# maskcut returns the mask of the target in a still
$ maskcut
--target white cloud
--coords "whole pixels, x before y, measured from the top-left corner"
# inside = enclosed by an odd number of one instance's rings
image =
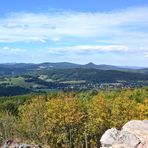
[[[81,38],[86,39],[86,38],[91,40],[96,39],[101,40],[105,38],[108,42],[116,44],[147,44],[146,40],[148,37],[148,7],[138,7],[136,8],[131,8],[123,10],[104,13],[100,12],[91,13],[87,12],[62,12],[36,13],[13,13],[9,15],[5,18],[0,18],[0,41],[3,42],[30,41],[34,41],[45,42],[45,40],[49,40],[56,41],[63,38],[74,37],[79,39]]]
[[[28,52],[24,49],[17,48],[13,48],[5,46],[5,47],[0,48],[0,54],[20,54]]]
[[[76,46],[69,46],[57,48],[49,48],[48,51],[49,53],[53,53],[68,52],[79,52],[77,53],[82,52],[93,52],[91,51],[96,52],[126,52],[130,51],[130,48],[126,47],[128,46],[120,45],[108,45],[104,46],[92,45],[78,45]]]
[[[51,40],[55,42],[61,41],[60,40],[60,38],[58,37],[56,37]]]
[[[74,12],[70,11],[66,12],[58,12],[36,13],[13,13],[8,15],[4,18],[0,18],[0,42],[28,42],[26,43],[34,42],[38,42],[45,43],[49,40],[53,42],[66,42],[65,46],[57,47],[53,47],[49,48],[48,53],[57,54],[64,52],[81,52],[85,51],[102,52],[142,52],[147,58],[148,56],[148,19],[148,7],[136,7],[117,11],[105,12],[95,12],[91,13],[87,12]],[[22,53],[26,51],[22,49],[6,47],[1,49],[0,50],[1,53]],[[99,44],[102,42],[106,44],[106,45]],[[70,46],[72,42],[73,46]]]
[[[144,57],[147,58],[148,58],[148,52],[146,52]]]

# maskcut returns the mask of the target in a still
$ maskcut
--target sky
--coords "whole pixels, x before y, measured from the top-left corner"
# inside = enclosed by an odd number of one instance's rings
[[[126,66],[135,66],[148,67],[148,0],[2,0],[0,4],[0,63],[11,63],[9,62],[21,63],[62,62],[70,62],[84,64],[91,62],[98,64],[104,64]]]

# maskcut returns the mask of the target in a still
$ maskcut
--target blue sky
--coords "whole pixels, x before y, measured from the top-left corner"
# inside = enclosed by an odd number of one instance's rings
[[[0,63],[15,62],[39,63],[42,62],[60,62],[64,61],[85,64],[83,63],[93,62],[97,64],[104,64],[138,66],[144,66],[148,67],[148,0],[70,0],[29,0],[6,0],[0,3]]]

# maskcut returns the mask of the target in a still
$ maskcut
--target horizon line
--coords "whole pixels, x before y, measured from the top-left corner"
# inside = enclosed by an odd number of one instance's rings
[[[64,61],[56,62],[44,61],[46,62],[37,62],[39,63],[35,62],[3,62],[1,63],[0,61],[0,65],[7,64],[34,64],[35,65],[48,63],[52,64],[67,63],[72,64],[83,65],[81,66],[89,64],[93,64],[97,66],[103,65],[106,66],[113,66],[125,68],[129,68],[127,67],[132,68],[132,67],[135,68],[148,68],[148,66],[143,66],[129,65],[118,65],[110,64],[100,63],[100,64],[93,62],[82,63],[68,62]]]

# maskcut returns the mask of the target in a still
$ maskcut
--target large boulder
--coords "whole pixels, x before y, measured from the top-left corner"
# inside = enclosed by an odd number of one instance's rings
[[[144,147],[148,148],[148,120],[141,121],[139,120],[132,120],[134,121],[130,121],[124,125],[122,130],[125,131],[127,131],[134,134],[135,136],[139,138],[141,142],[141,146],[140,147],[146,148]]]
[[[114,128],[110,129],[105,132],[101,138],[100,143],[101,141],[102,147],[111,148],[148,148],[148,120],[142,121],[138,120],[134,120],[127,123],[123,126],[122,130],[120,130],[120,131]]]
[[[120,131],[119,131],[115,128],[111,128],[113,129],[109,129],[105,132],[106,133],[102,135],[104,136],[102,136],[100,141],[103,147],[108,147],[112,146],[112,145],[116,140],[118,136]]]
[[[103,147],[110,147],[114,145],[114,148],[118,143],[118,147],[120,145],[122,145],[122,148],[124,144],[127,148],[128,146],[131,147],[135,148],[139,145],[140,141],[135,135],[126,131],[120,131],[114,128],[107,130],[103,136],[102,137],[100,141]]]

